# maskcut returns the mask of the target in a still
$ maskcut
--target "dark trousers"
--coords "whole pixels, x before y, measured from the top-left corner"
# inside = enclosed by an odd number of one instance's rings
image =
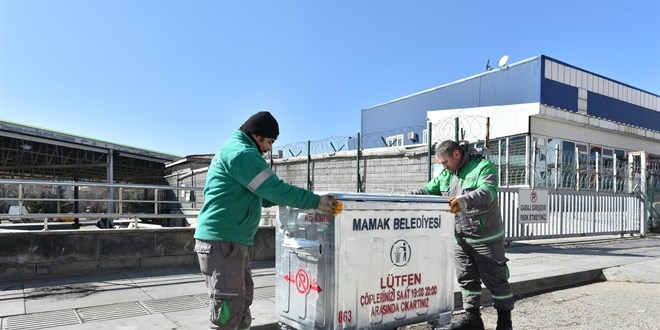
[[[252,303],[254,288],[248,254],[248,247],[237,243],[221,241],[205,241],[197,240],[195,250],[198,256],[201,272],[205,275],[206,285],[209,291],[210,303],[210,329],[217,329],[230,330],[249,327],[251,323],[250,307]]]
[[[494,308],[498,310],[512,310],[514,307],[514,302],[513,295],[508,280],[509,274],[504,251],[503,242],[499,240],[495,242],[484,244],[470,244],[458,236],[454,248],[454,258],[456,269],[456,274],[462,294],[462,301],[464,310],[471,310],[478,309],[481,304],[481,287],[482,281],[486,288],[490,290],[493,301]]]

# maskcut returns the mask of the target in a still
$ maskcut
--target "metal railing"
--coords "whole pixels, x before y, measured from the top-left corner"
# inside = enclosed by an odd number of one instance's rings
[[[12,180],[2,179],[0,183],[0,219],[4,222],[63,222],[73,222],[77,223],[81,220],[100,219],[171,219],[196,218],[202,203],[196,201],[194,194],[201,194],[203,187],[181,187],[165,185],[121,184],[94,183],[90,182],[72,182],[29,180]],[[9,206],[17,206],[18,213],[8,214]]]

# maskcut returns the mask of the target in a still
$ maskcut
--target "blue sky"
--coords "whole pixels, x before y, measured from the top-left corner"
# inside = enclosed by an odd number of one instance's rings
[[[413,1],[164,1],[134,0],[117,1],[74,0],[22,1],[0,0],[0,120],[13,122],[181,156],[216,152],[232,132],[256,111],[270,110],[280,123],[280,137],[275,146],[358,134],[362,109],[483,72],[488,59],[493,66],[502,55],[509,55],[509,64],[542,54],[656,94],[660,94],[660,1]]]

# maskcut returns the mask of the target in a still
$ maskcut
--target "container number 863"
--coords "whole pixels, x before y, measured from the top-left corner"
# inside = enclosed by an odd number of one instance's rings
[[[352,322],[352,311],[348,310],[350,311],[339,311],[337,315],[337,322],[340,323],[348,323]]]

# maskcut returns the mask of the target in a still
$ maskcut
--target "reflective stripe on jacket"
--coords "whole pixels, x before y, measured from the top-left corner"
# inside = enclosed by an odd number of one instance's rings
[[[491,162],[479,156],[466,154],[456,174],[445,169],[436,177],[423,187],[429,194],[440,195],[445,192],[450,197],[461,195],[465,195],[468,206],[466,210],[455,215],[455,233],[465,239],[469,243],[486,243],[502,239],[504,235],[502,220],[498,200],[497,178],[498,172],[497,167]]]

